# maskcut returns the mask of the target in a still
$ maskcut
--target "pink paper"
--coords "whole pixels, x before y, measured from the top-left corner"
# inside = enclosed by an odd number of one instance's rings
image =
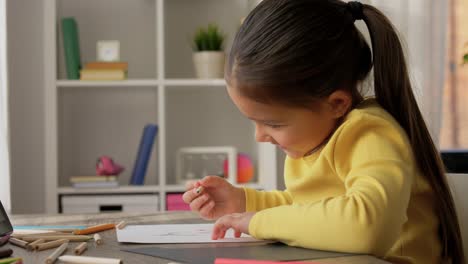
[[[238,259],[218,258],[217,257],[214,264],[320,264],[316,262],[311,262],[287,261],[288,262],[280,261],[282,262],[276,261],[254,260]]]

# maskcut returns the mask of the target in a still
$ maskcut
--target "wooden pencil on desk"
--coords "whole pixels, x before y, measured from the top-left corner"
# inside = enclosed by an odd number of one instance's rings
[[[103,244],[103,241],[100,235],[96,233],[93,238],[94,238],[96,245],[100,245]]]
[[[78,235],[83,235],[92,234],[103,231],[115,228],[115,224],[100,224],[102,225],[98,225],[90,227],[80,230],[75,230],[73,233],[73,234]]]
[[[56,260],[68,247],[69,242],[63,244],[54,251],[51,255],[46,258],[46,264],[53,264]]]
[[[70,241],[66,239],[58,239],[60,240],[56,240],[48,242],[43,243],[36,245],[36,250],[40,251],[52,248],[55,248],[60,246],[65,243],[67,243]]]
[[[119,259],[109,258],[88,257],[83,256],[79,256],[63,255],[65,256],[60,256],[58,259],[63,262],[67,263],[82,264],[86,264],[90,263],[97,264],[120,264],[123,262]]]
[[[31,251],[36,249],[35,247],[39,244],[43,243],[46,241],[43,239],[38,239],[28,244],[27,247],[28,250],[32,250]]]
[[[23,237],[24,242],[25,241],[32,242],[38,239],[43,239],[46,241],[50,241],[62,239],[66,239],[70,241],[77,242],[81,242],[90,240],[92,237],[84,235],[56,235],[52,236],[29,236]]]
[[[126,222],[124,221],[119,222],[116,226],[116,228],[121,229],[125,228],[126,224]]]
[[[65,235],[71,235],[71,233],[55,232],[45,232],[43,233],[28,233],[18,234],[14,233],[10,236],[12,237],[20,239],[22,239],[26,237],[35,236],[48,236]]]
[[[9,243],[10,243],[17,246],[24,248],[27,248],[27,246],[29,242],[24,240],[21,240],[16,238],[10,237],[9,239]]]
[[[74,250],[75,255],[81,255],[87,248],[87,242],[83,242],[79,244]]]

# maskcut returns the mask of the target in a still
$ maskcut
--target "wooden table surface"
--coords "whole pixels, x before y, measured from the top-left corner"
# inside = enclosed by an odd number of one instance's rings
[[[106,223],[117,223],[124,219],[129,224],[169,224],[192,223],[201,223],[206,222],[191,212],[165,212],[154,214],[105,213],[90,215],[13,215],[11,219],[12,225],[84,225],[88,226]],[[121,251],[123,249],[142,247],[150,247],[155,245],[133,244],[122,244],[117,242],[115,230],[109,230],[99,233],[104,240],[104,244],[97,246],[93,243],[88,243],[88,249],[84,252],[83,256],[118,258],[122,260],[124,264],[131,264],[149,263],[160,264],[174,262],[169,260],[165,259]],[[358,256],[343,257],[318,260],[318,263],[335,264],[382,264],[389,263],[371,256],[362,255]],[[45,259],[55,250],[51,249],[37,252],[31,252],[16,246],[12,245],[10,246],[14,251],[13,257],[22,257],[24,264],[45,263]],[[78,241],[69,244],[69,249],[63,254],[68,254],[73,255],[72,249],[78,245]],[[157,246],[167,246],[172,248],[179,247],[187,247],[187,244],[181,244],[161,245]],[[196,246],[203,246],[201,243]],[[61,263],[59,261],[54,263]]]

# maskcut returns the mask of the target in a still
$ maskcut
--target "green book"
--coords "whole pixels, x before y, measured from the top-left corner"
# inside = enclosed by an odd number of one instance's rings
[[[79,73],[81,68],[80,53],[79,46],[78,29],[76,21],[73,17],[69,17],[65,18],[62,18],[61,23],[62,23],[62,27],[63,43],[67,76],[68,79],[80,79]]]

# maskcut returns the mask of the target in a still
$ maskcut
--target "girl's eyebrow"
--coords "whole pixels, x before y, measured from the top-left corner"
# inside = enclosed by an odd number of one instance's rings
[[[266,119],[259,119],[251,117],[246,117],[249,119],[253,121],[261,122],[266,123],[277,123],[282,122],[278,120]]]

